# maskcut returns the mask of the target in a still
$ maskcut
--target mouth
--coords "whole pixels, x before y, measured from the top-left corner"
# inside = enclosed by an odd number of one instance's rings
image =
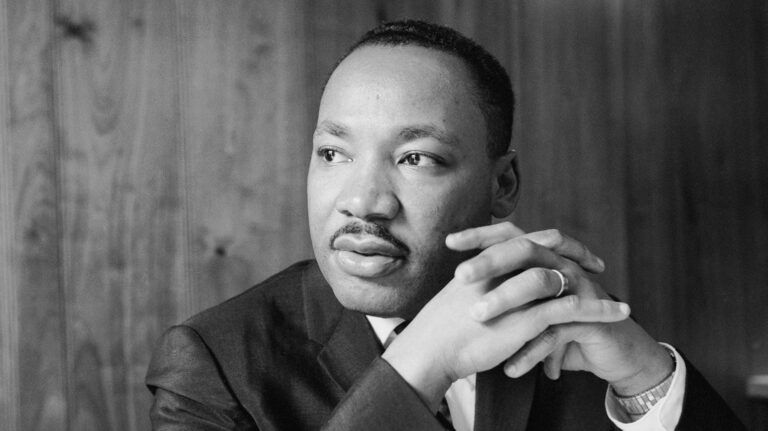
[[[345,234],[336,238],[332,244],[333,256],[339,268],[344,272],[350,275],[363,278],[374,278],[386,276],[399,268],[405,263],[406,251],[392,243],[376,236],[355,234]]]

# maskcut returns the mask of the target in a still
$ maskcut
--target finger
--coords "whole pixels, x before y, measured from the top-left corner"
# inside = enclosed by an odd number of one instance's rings
[[[575,295],[570,295],[543,302],[526,310],[524,319],[530,319],[535,333],[531,334],[531,338],[553,325],[575,322],[614,322],[626,319],[629,315],[630,309],[628,304],[611,300],[583,298]]]
[[[549,355],[545,358],[544,363],[544,371],[547,376],[552,380],[556,380],[559,378],[568,345],[567,343],[560,345]]]
[[[477,249],[484,249],[500,242],[508,240],[526,234],[523,230],[519,228],[509,221],[495,224],[473,228],[450,234],[446,238],[446,246],[451,249],[458,251],[463,251]]]
[[[543,267],[559,269],[566,266],[565,259],[547,248],[525,238],[520,237],[490,246],[474,257],[458,265],[455,271],[455,276],[466,283],[502,276],[518,270],[533,267]]]
[[[582,243],[556,229],[545,230],[527,233],[510,222],[503,222],[497,224],[468,229],[463,231],[451,234],[446,237],[446,245],[450,248],[458,251],[462,251],[480,248],[484,249],[504,241],[518,237],[526,238],[578,263],[585,270],[595,273],[599,273],[605,271],[605,265],[602,259],[594,254]]]
[[[515,339],[523,341],[508,354],[510,355],[524,347],[525,344],[538,337],[549,328],[559,325],[575,323],[605,323],[625,320],[629,315],[630,310],[627,304],[610,300],[581,298],[575,295],[571,295],[543,302],[521,311],[507,314],[500,317],[494,322],[499,337],[498,342],[503,344],[513,333]],[[552,351],[552,349],[538,359],[541,360]],[[551,336],[551,333],[546,333],[543,337]]]
[[[510,377],[519,377],[531,370],[536,364],[544,360],[545,362],[545,373],[548,377],[552,378],[547,369],[548,358],[555,352],[577,337],[578,332],[584,325],[574,325],[561,325],[553,326],[548,328],[536,337],[528,342],[505,362],[504,369],[505,374]],[[559,366],[556,374],[559,378]]]
[[[595,255],[582,243],[572,238],[556,229],[550,229],[526,234],[523,237],[552,250],[556,253],[562,256],[573,260],[586,270],[595,273],[599,273],[605,270],[605,264],[599,257]]]
[[[551,269],[536,267],[528,269],[517,275],[508,279],[493,289],[485,293],[470,309],[470,315],[476,320],[482,322],[492,319],[506,312],[536,300],[551,297],[559,293],[562,282],[559,275]]]

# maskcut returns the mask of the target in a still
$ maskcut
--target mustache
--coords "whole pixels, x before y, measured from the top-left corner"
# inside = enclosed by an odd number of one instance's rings
[[[330,240],[330,247],[333,248],[334,241],[340,236],[346,234],[360,234],[362,233],[378,237],[392,244],[406,253],[410,252],[408,246],[393,235],[385,227],[375,223],[368,223],[352,222],[337,230],[332,236]]]

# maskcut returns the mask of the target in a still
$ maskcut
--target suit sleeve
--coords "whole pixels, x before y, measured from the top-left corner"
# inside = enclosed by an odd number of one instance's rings
[[[147,373],[146,384],[155,397],[150,413],[153,430],[165,431],[186,430],[204,431],[235,430],[257,430],[256,426],[248,414],[237,401],[221,373],[218,365],[201,338],[193,329],[185,326],[175,326],[167,331],[161,338],[155,351]]]
[[[686,381],[682,412],[676,430],[697,430],[701,429],[746,431],[746,427],[718,394],[686,358]]]
[[[384,359],[376,358],[363,376],[358,379],[335,409],[330,419],[322,429],[328,431],[354,430],[389,431],[408,429],[430,431],[444,431],[445,429],[422,401],[416,393]]]

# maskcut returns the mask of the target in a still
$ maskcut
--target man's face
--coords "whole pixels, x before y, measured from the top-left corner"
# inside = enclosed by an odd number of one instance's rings
[[[493,163],[486,154],[486,125],[475,96],[468,71],[458,58],[435,50],[412,46],[366,46],[350,54],[331,75],[321,100],[308,177],[308,202],[310,230],[315,255],[322,271],[340,302],[347,308],[374,315],[410,318],[452,278],[456,265],[469,256],[448,250],[444,242],[447,234],[491,222]]]

